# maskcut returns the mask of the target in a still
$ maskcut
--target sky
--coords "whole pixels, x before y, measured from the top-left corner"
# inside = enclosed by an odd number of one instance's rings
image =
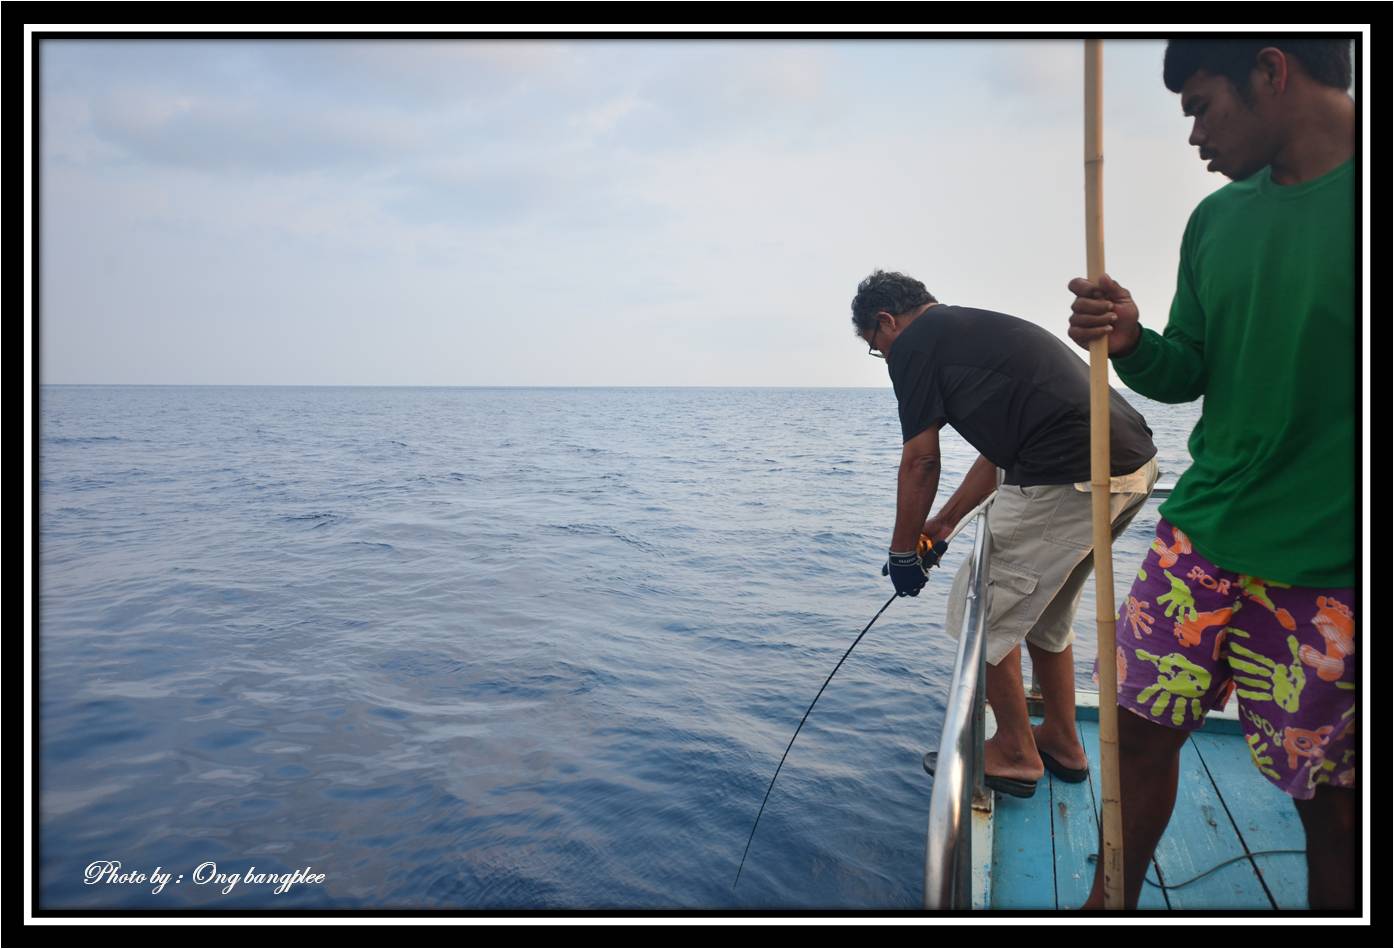
[[[307,40],[44,40],[40,58],[39,370],[42,383],[543,386],[888,386],[885,368],[852,334],[849,305],[859,281],[878,267],[920,278],[941,302],[1010,312],[1066,337],[1070,278],[1084,274],[1082,44],[1079,39],[1001,40]],[[1145,326],[1164,328],[1185,221],[1198,200],[1227,182],[1198,160],[1178,98],[1161,84],[1162,40],[1104,42],[1104,209],[1107,270],[1135,294]]]

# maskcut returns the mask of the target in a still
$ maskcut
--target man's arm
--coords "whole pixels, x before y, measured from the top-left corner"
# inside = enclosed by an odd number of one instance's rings
[[[961,484],[936,515],[924,523],[923,532],[935,540],[941,540],[951,532],[968,512],[972,510],[997,488],[997,467],[980,454]]]
[[[890,548],[892,552],[915,551],[921,529],[933,503],[941,472],[938,427],[929,427],[904,444],[898,475],[897,512]]]

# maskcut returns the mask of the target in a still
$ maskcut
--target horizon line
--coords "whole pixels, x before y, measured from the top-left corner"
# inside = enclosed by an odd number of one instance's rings
[[[228,388],[235,387],[258,388],[451,388],[474,389],[576,389],[580,388],[631,389],[810,389],[891,389],[891,385],[881,386],[819,386],[779,385],[620,385],[598,384],[556,385],[429,384],[367,384],[345,383],[67,383],[38,382],[39,387],[153,387],[186,388]]]

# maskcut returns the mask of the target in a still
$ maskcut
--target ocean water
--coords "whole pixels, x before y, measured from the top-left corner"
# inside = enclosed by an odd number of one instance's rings
[[[973,537],[965,531],[920,597],[894,602],[842,668],[803,729],[770,798],[737,889],[731,885],[762,795],[795,726],[832,666],[892,590],[879,573],[893,520],[899,430],[890,389],[569,389],[156,387],[42,387],[38,518],[39,902],[46,908],[524,909],[917,908],[921,901],[929,779],[919,760],[937,741],[956,643],[943,632],[945,593]],[[1166,484],[1182,472],[1198,406],[1164,406],[1130,395],[1152,425]],[[1150,503],[1115,549],[1120,595],[1150,540],[1157,504]],[[1077,618],[1077,679],[1087,689],[1094,653],[1092,590]],[[947,429],[941,501],[973,461],[974,451]],[[120,861],[122,873],[169,873],[170,882],[84,882],[95,861]],[[324,878],[280,892],[256,875],[305,869]]]

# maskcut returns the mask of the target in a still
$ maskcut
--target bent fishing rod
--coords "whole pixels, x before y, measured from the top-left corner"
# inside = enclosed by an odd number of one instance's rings
[[[834,667],[804,714],[781,758],[755,818],[733,885],[733,889],[737,886],[761,816],[783,765],[799,733],[822,694],[843,663],[872,626],[899,595],[895,592],[882,606],[858,635]],[[961,519],[955,527],[942,541],[931,541],[923,534],[917,549],[920,555],[922,568],[926,571],[938,564],[949,543],[995,496],[995,490]],[[934,558],[926,564],[925,557],[932,554]],[[883,566],[882,575],[888,575],[888,569]]]

